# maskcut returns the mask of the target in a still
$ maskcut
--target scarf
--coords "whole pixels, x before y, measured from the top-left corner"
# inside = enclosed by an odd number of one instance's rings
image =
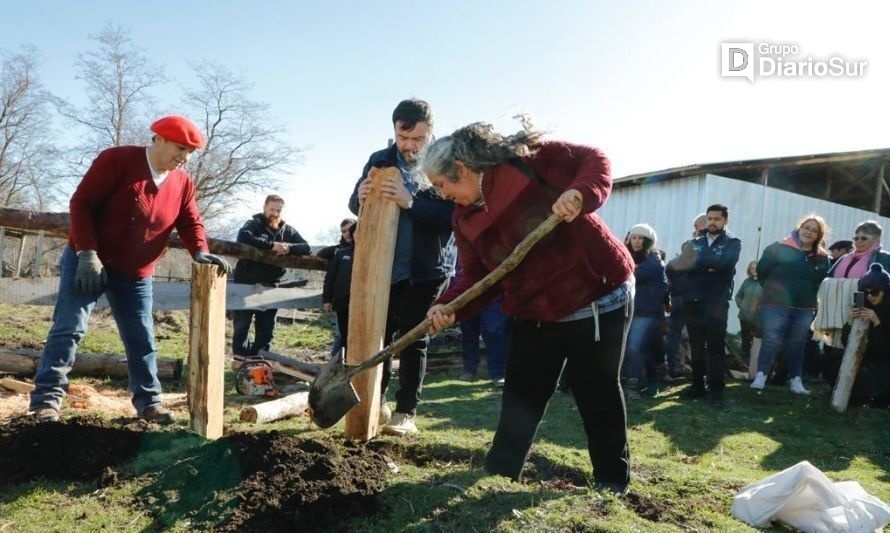
[[[839,260],[837,265],[834,270],[834,277],[838,277],[852,279],[860,279],[864,277],[868,271],[869,264],[868,261],[873,255],[877,251],[881,249],[880,243],[877,243],[865,251],[859,252],[851,252],[845,255]]]

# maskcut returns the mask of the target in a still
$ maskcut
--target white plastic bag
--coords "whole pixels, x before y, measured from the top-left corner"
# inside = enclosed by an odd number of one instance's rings
[[[808,461],[802,461],[794,466],[745,487],[734,498],[731,511],[733,516],[755,527],[768,527],[772,521],[777,520],[803,531],[816,533],[843,532],[880,532],[886,524],[890,523],[890,506],[865,492],[858,482],[850,481],[834,483]]]

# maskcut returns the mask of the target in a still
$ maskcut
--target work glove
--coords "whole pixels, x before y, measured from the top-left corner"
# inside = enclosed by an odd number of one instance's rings
[[[87,250],[78,253],[78,264],[74,279],[75,287],[79,291],[92,294],[100,292],[105,286],[107,282],[107,274],[95,250]]]
[[[194,262],[208,264],[215,264],[227,274],[231,274],[232,270],[231,266],[224,260],[220,257],[203,251],[197,251],[194,255]]]

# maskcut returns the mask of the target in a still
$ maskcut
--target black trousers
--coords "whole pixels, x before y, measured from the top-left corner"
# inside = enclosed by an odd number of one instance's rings
[[[436,297],[443,280],[414,284],[406,280],[391,285],[384,344],[388,345],[396,338],[409,331],[426,318],[426,314]],[[399,389],[396,393],[396,412],[415,414],[420,398],[426,367],[429,336],[426,335],[400,353],[399,378]],[[384,362],[384,370],[382,378],[382,389],[384,397],[389,384],[392,365],[391,359]]]
[[[725,352],[725,342],[729,302],[724,300],[711,302],[698,300],[687,299],[684,310],[688,333],[692,359],[693,379],[692,386],[704,390],[704,378],[707,373],[711,394],[721,395],[725,386],[724,375],[726,371]]]
[[[619,376],[630,316],[625,317],[625,307],[599,316],[600,341],[595,340],[596,328],[594,318],[561,323],[515,320],[506,367],[506,380],[499,421],[492,446],[486,458],[485,468],[488,472],[519,479],[536,432],[562,371],[573,394],[587,435],[588,449],[595,481],[626,485],[630,478],[630,460],[627,439],[625,406]]]
[[[257,355],[260,350],[270,351],[271,347],[278,309],[269,309],[264,311],[256,310],[240,310],[232,311],[233,325],[233,355]],[[254,322],[254,339],[251,344],[248,339],[251,322]]]

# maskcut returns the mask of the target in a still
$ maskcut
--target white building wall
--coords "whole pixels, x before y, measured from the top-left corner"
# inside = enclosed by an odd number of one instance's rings
[[[788,235],[799,218],[806,214],[814,212],[824,217],[832,229],[828,244],[836,240],[851,239],[855,226],[863,220],[874,219],[890,231],[890,218],[878,217],[873,213],[756,184],[713,175],[703,175],[665,181],[647,183],[615,190],[599,213],[619,237],[623,238],[632,225],[642,222],[651,224],[657,232],[658,247],[666,251],[668,259],[677,255],[683,242],[691,236],[693,219],[709,205],[719,203],[726,204],[730,212],[729,230],[742,240],[742,250],[736,270],[735,288],[739,288],[745,277],[745,269],[748,263],[756,260],[767,245]],[[738,331],[737,309],[733,301],[730,308],[728,331]]]

